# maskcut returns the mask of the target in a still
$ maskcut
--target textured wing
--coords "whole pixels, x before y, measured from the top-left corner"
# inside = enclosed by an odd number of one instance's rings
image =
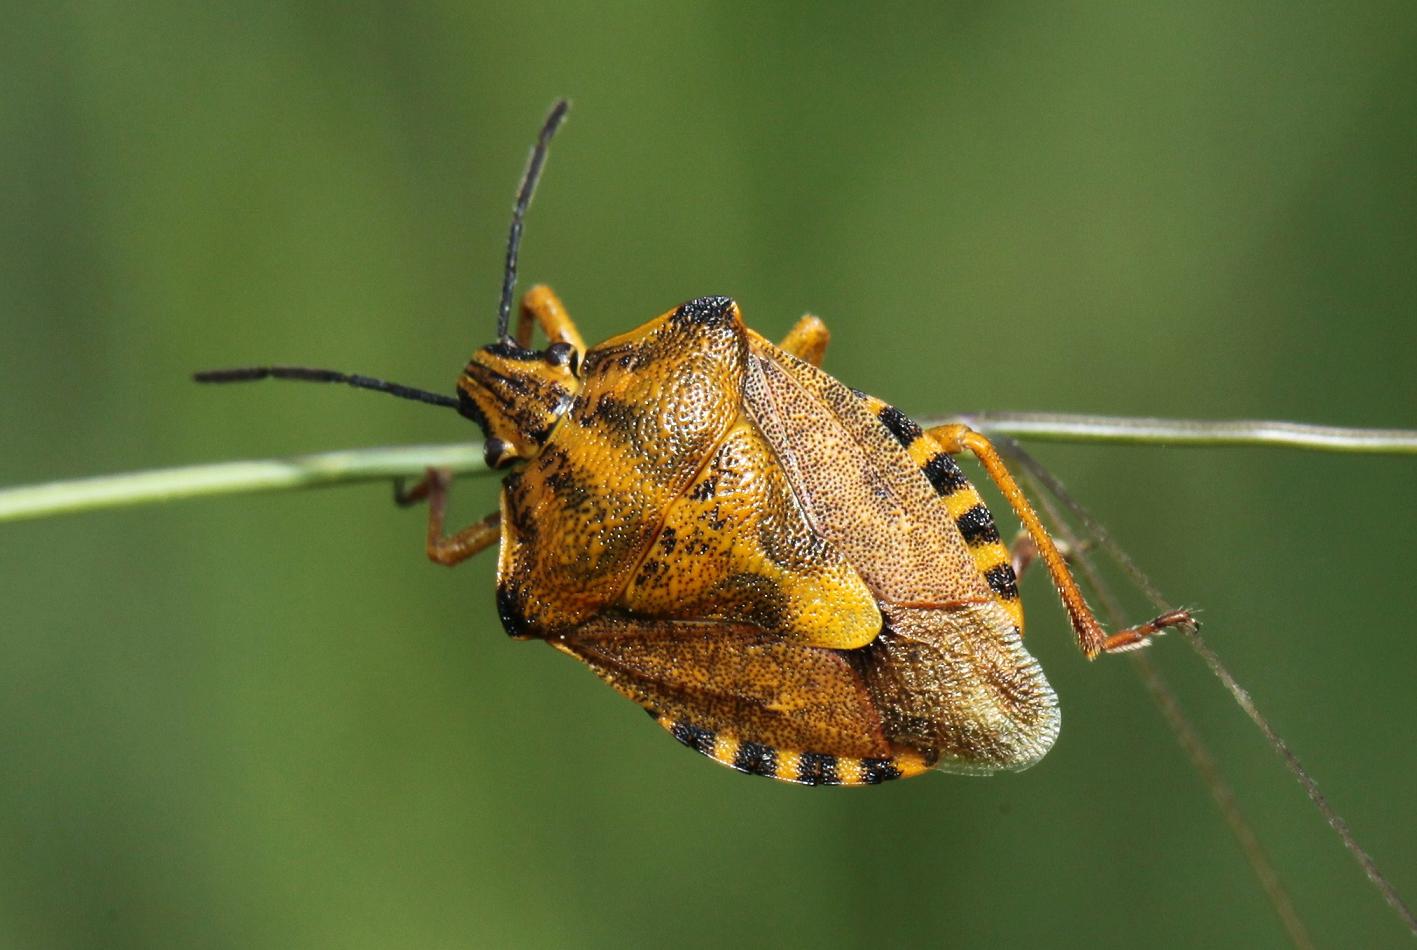
[[[1026,768],[1039,760],[1055,742],[1060,723],[1056,697],[1035,660],[1025,651],[1005,609],[994,600],[979,604],[933,609],[888,608],[888,625],[877,639],[863,649],[845,654],[864,682],[892,745],[925,751],[941,770],[967,773]]]
[[[654,712],[694,723],[697,727],[738,735],[778,748],[821,751],[861,756],[890,754],[880,722],[859,677],[840,653],[801,645],[747,625],[603,618],[583,626],[563,639],[564,648],[581,658],[617,688]]]
[[[871,784],[924,771],[931,763],[913,750],[894,747],[885,736],[881,718],[864,683],[845,652],[812,647],[744,625],[674,621],[647,621],[600,617],[552,644],[585,663],[618,691],[646,708],[681,742],[737,770],[805,784]]]
[[[936,605],[987,600],[992,596],[960,535],[929,482],[905,450],[852,391],[827,374],[787,354],[752,333],[744,389],[744,405],[786,472],[816,532],[844,555],[882,602],[904,605]]]
[[[1057,736],[1059,721],[1055,697],[1033,660],[1019,648],[1016,633],[994,641],[977,634],[1008,615],[991,601],[949,610],[903,609],[868,647],[846,651],[812,647],[744,625],[600,617],[551,644],[585,663],[618,691],[648,709],[680,742],[737,770],[805,784],[871,784],[935,768],[972,774],[1029,767],[1045,754]]]
[[[1024,648],[1014,618],[998,599],[937,488],[863,398],[828,375],[751,334],[745,380],[745,405],[785,470],[816,533],[846,556],[879,600],[886,627],[868,646],[845,654],[865,682],[892,746],[919,750],[949,771],[975,772],[1026,767],[1039,759],[1056,739],[1059,723],[1056,697],[1037,664]]]

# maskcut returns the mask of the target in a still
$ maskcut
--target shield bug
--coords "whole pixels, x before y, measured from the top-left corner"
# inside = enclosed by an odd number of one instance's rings
[[[588,349],[555,293],[538,285],[523,297],[515,333],[508,332],[522,222],[553,136],[568,110],[561,100],[546,119],[516,197],[495,341],[476,351],[458,380],[456,398],[328,370],[268,367],[197,374],[201,382],[273,378],[342,382],[455,409],[483,429],[487,465],[504,472],[499,511],[451,536],[443,530],[449,476],[434,470],[400,499],[428,502],[427,555],[452,566],[500,541],[496,598],[503,626],[516,639],[540,639],[584,663],[615,689],[641,705],[681,743],[740,771],[806,784],[872,784],[929,770],[976,773],[1028,767],[1047,753],[1060,728],[1056,696],[1022,642],[1023,618],[1013,560],[988,509],[953,458],[966,451],[976,456],[1018,516],[1029,544],[1052,576],[1085,656],[1136,648],[1168,627],[1192,623],[1180,609],[1108,636],[1088,608],[1062,556],[987,438],[959,424],[923,430],[893,406],[842,384],[819,368],[829,335],[820,319],[804,316],[779,345],[746,328],[736,302],[720,295],[694,299],[627,333]],[[533,349],[534,327],[547,341]]]

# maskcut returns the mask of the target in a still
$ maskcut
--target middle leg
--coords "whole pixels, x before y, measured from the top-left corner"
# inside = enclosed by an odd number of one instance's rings
[[[825,323],[819,318],[810,314],[802,316],[781,343],[780,348],[814,366],[820,367],[829,341],[830,335]]]
[[[531,344],[533,322],[541,328],[549,343],[565,342],[574,347],[579,354],[585,354],[585,344],[559,297],[546,285],[535,285],[522,296],[515,339],[520,346],[528,349]]]
[[[1010,561],[1018,583],[1022,582],[1025,572],[1040,556],[1038,545],[1026,529],[1021,528],[1009,546]],[[1080,554],[1088,549],[1089,545],[1081,542],[1076,549],[1060,539],[1053,539],[1054,545],[1065,562],[1072,563],[1074,559],[1074,551]]]

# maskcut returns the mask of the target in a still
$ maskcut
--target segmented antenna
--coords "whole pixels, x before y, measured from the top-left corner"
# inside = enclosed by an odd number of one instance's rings
[[[456,398],[366,376],[319,368],[291,366],[262,366],[204,371],[193,374],[194,381],[201,383],[224,383],[252,381],[270,378],[313,382],[342,383],[357,388],[388,393],[397,397],[462,411],[462,402]],[[505,272],[498,319],[498,339],[509,342],[508,332],[511,300],[516,280],[517,258],[525,213],[529,205],[547,155],[550,141],[569,110],[569,101],[562,99],[556,101],[542,127],[518,190],[509,237]]]
[[[509,235],[505,271],[498,317],[498,340],[508,340],[511,302],[516,281],[517,260],[525,213],[529,205],[548,153],[550,141],[567,114],[570,105],[567,99],[559,99],[554,104],[540,132],[518,191]]]
[[[358,388],[388,393],[397,397],[455,409],[460,409],[460,402],[456,398],[366,376],[318,368],[288,366],[268,366],[215,370],[195,373],[193,379],[200,383],[220,383],[254,381],[269,378],[317,382],[342,383]]]

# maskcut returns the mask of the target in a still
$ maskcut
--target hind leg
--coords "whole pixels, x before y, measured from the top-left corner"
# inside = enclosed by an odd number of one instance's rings
[[[927,434],[939,443],[944,452],[954,454],[967,450],[976,457],[1009,503],[1036,547],[1038,556],[1045,564],[1066,609],[1081,649],[1089,659],[1103,652],[1119,652],[1143,646],[1149,638],[1171,627],[1195,625],[1192,616],[1185,610],[1171,610],[1145,623],[1108,635],[1088,606],[1064,559],[997,451],[985,436],[961,424],[951,424],[928,430]]]

